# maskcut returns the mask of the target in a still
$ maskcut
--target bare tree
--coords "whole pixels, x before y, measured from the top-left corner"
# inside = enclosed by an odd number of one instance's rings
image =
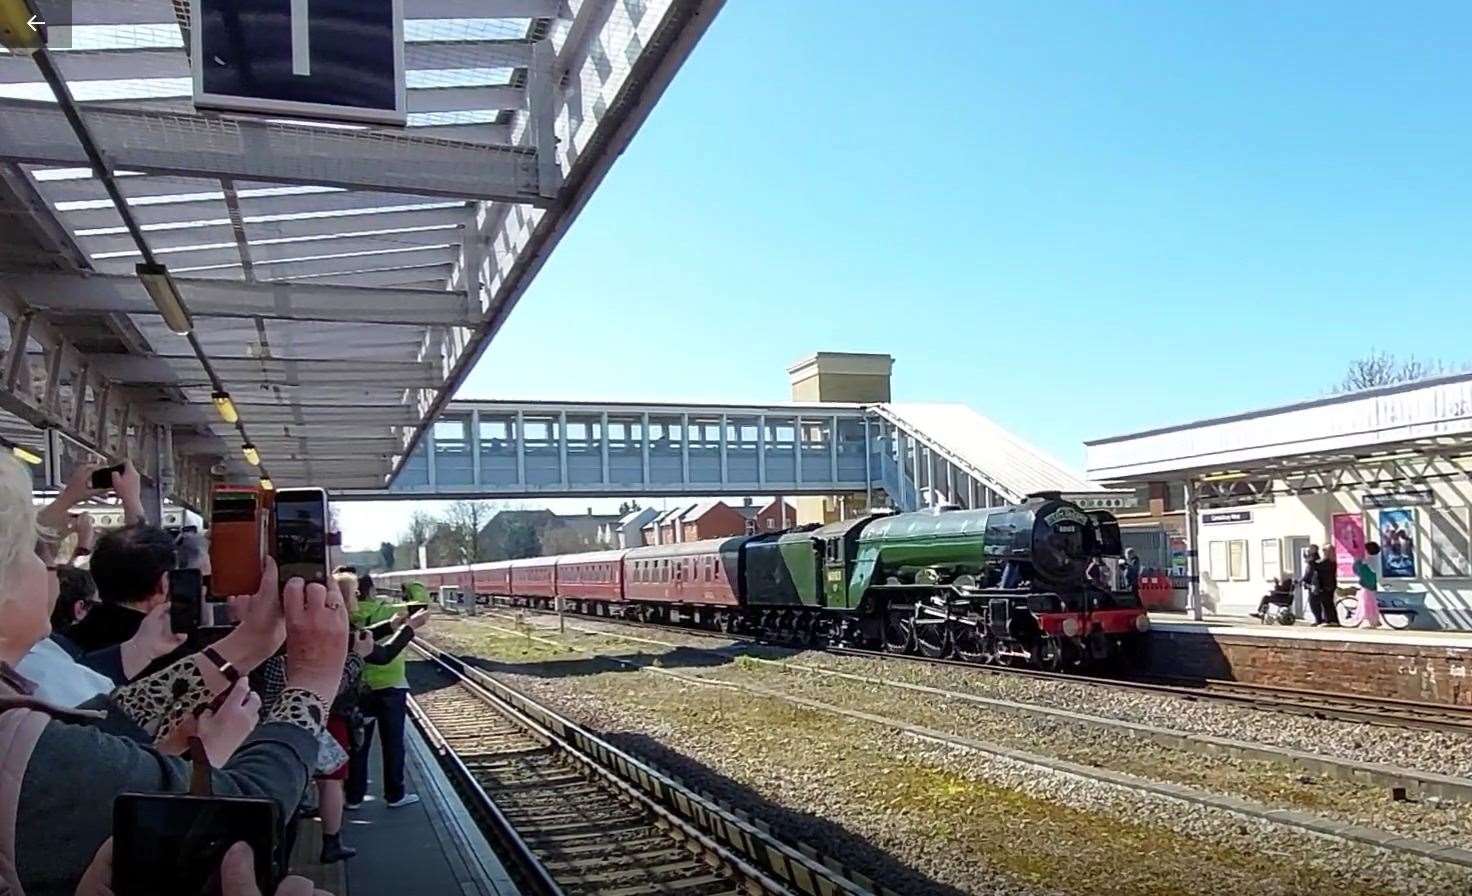
[[[1422,360],[1412,355],[1402,360],[1385,351],[1373,350],[1368,355],[1351,361],[1342,381],[1333,389],[1333,393],[1339,394],[1408,382],[1449,373],[1452,369],[1438,359]]]
[[[448,542],[459,558],[457,562],[468,563],[479,562],[481,554],[480,545],[480,532],[499,510],[493,503],[485,501],[463,500],[455,503],[449,508],[442,522]]]
[[[428,543],[438,523],[435,517],[423,510],[416,510],[410,517],[407,528],[402,537],[401,544],[408,549],[403,554],[403,558],[411,569],[418,564],[421,551]]]

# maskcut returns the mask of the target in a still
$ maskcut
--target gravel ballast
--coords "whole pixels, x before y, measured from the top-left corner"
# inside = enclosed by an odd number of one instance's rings
[[[1472,872],[1371,847],[1354,846],[1217,810],[1194,806],[915,739],[878,726],[793,706],[776,699],[685,683],[518,638],[491,634],[486,623],[505,626],[505,620],[437,622],[434,636],[451,649],[486,656],[492,673],[618,740],[624,746],[766,818],[777,812],[786,834],[818,843],[904,892],[1117,893],[1219,892],[1224,893],[1467,893]],[[797,688],[835,705],[853,701],[881,713],[997,741],[1013,730],[1039,752],[1038,731],[1023,731],[1017,720],[951,703],[939,707],[901,691],[803,675],[715,661],[708,649],[677,651],[567,633],[582,646],[691,674],[739,679],[760,674],[763,688]],[[1074,747],[1111,751],[1118,747],[1085,739]],[[1248,781],[1260,772],[1250,763],[1232,770]],[[1444,832],[1453,835],[1462,822],[1448,821]],[[638,633],[665,640],[664,633]]]

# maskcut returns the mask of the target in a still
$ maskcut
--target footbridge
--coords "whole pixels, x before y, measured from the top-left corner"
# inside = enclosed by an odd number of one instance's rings
[[[342,497],[387,498],[655,496],[826,495],[858,492],[908,511],[944,503],[975,509],[1015,501],[1034,491],[1058,490],[1098,506],[1120,506],[1127,496],[1101,490],[1076,472],[964,405],[915,403],[844,404],[838,403],[710,404],[477,401],[452,401],[404,463],[388,489],[352,491]]]

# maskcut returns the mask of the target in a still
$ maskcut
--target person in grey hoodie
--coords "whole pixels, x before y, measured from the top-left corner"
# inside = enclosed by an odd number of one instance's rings
[[[37,524],[28,475],[9,455],[0,455],[0,708],[0,884],[0,892],[24,892],[29,896],[70,896],[111,831],[112,801],[122,792],[188,792],[191,765],[178,757],[191,734],[201,738],[214,766],[211,784],[216,795],[264,798],[274,802],[283,821],[295,807],[317,752],[317,739],[341,676],[347,641],[347,615],[340,596],[329,597],[325,588],[295,579],[278,589],[275,564],[267,561],[258,593],[237,603],[241,624],[210,648],[71,710],[47,706],[27,696],[34,687],[13,666],[50,631],[50,610],[57,588],[54,568],[34,550],[38,531],[43,544],[59,534]],[[285,639],[292,673],[282,700],[262,725],[252,718],[252,700],[240,677],[275,652]],[[215,712],[205,708],[228,689],[232,689]]]

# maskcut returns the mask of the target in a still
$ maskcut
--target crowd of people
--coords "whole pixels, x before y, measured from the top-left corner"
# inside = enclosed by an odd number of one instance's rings
[[[1380,545],[1373,541],[1364,543],[1363,552],[1353,558],[1351,568],[1358,586],[1352,617],[1347,620],[1340,620],[1338,604],[1340,571],[1337,549],[1332,545],[1310,545],[1306,550],[1301,577],[1296,581],[1292,575],[1282,575],[1275,580],[1273,590],[1262,597],[1254,616],[1264,618],[1276,607],[1292,607],[1296,587],[1301,585],[1307,595],[1307,606],[1313,618],[1312,626],[1342,627],[1346,621],[1353,626],[1380,627],[1381,621],[1378,599],[1378,574],[1373,561],[1381,552]]]
[[[368,760],[375,728],[381,745],[384,796],[391,809],[419,800],[404,788],[404,734],[407,684],[402,653],[426,618],[375,594],[371,579],[344,567],[325,582],[280,581],[273,560],[265,560],[257,593],[228,597],[232,626],[209,642],[170,629],[170,574],[193,568],[208,582],[208,552],[198,535],[175,536],[144,521],[139,474],[129,465],[114,475],[112,490],[90,488],[91,469],[79,469],[51,504],[37,508],[28,472],[7,454],[0,454],[0,743],[0,893],[110,895],[114,860],[113,805],[120,793],[206,793],[271,801],[281,822],[273,863],[283,871],[300,819],[315,814],[322,820],[322,862],[344,861],[355,853],[342,839],[343,815],[367,800]],[[218,870],[218,890],[226,896],[262,896],[254,872],[258,858],[241,842],[224,855]],[[125,526],[100,534],[76,507],[109,491],[123,504]],[[286,877],[273,896],[307,896],[315,891],[304,878]],[[57,552],[64,542],[71,550],[63,562]]]

